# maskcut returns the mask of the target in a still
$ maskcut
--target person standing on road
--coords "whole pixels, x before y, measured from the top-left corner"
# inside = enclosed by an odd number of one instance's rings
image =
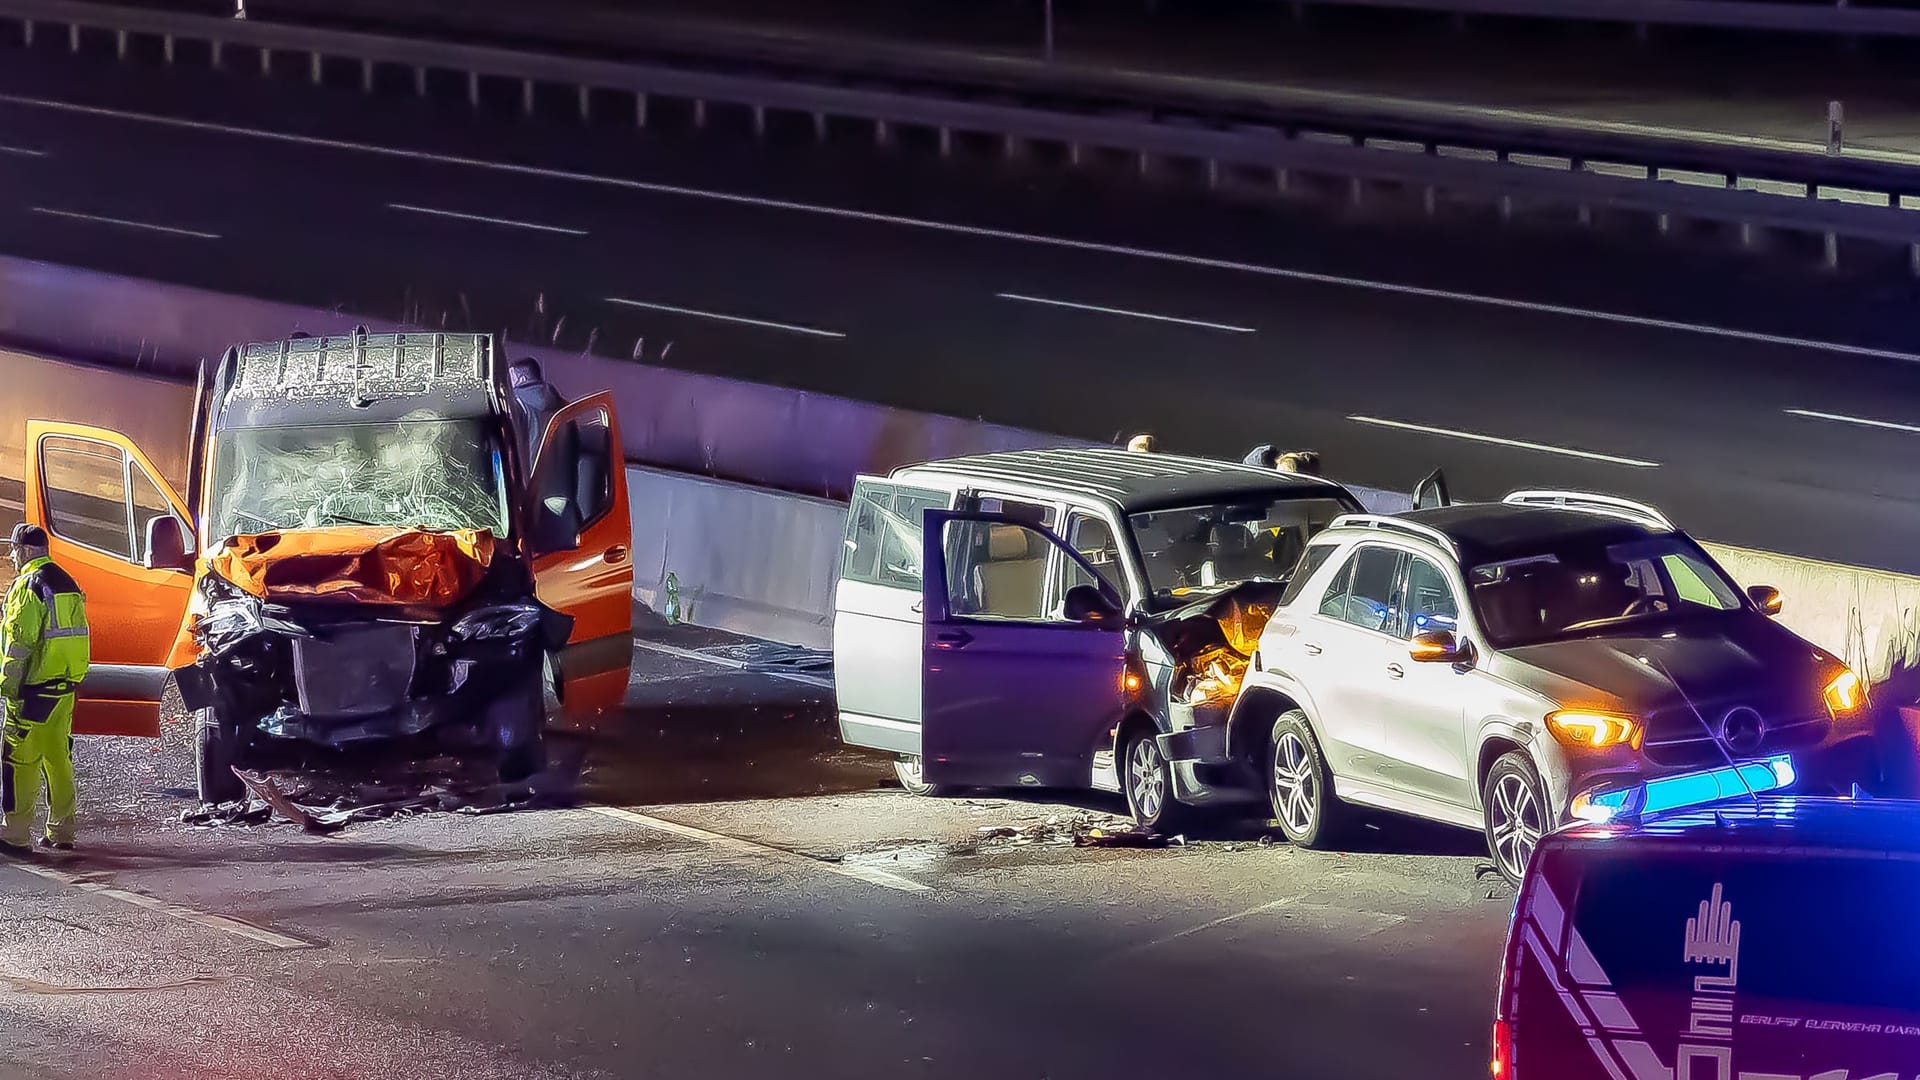
[[[49,802],[42,846],[69,851],[75,842],[77,796],[72,758],[72,732],[75,692],[89,670],[90,636],[84,595],[70,575],[50,560],[46,531],[24,522],[12,531],[10,558],[17,572],[0,613],[0,651],[5,653],[0,679],[0,706],[4,706],[4,752],[0,752],[0,807],[4,812],[0,843],[14,852],[32,849],[32,829],[44,780]]]

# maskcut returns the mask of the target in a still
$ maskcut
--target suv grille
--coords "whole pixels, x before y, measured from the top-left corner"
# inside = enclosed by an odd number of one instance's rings
[[[1649,762],[1659,765],[1689,767],[1722,763],[1725,759],[1714,735],[1723,736],[1727,752],[1737,760],[1790,751],[1819,743],[1827,734],[1831,721],[1823,702],[1798,703],[1778,697],[1752,697],[1695,703],[1699,710],[1683,705],[1657,711],[1648,718],[1643,750]]]
[[[408,626],[377,626],[342,631],[327,638],[296,638],[293,643],[296,684],[300,709],[310,716],[327,718],[368,716],[391,710],[405,701],[410,691],[415,662],[415,628]]]

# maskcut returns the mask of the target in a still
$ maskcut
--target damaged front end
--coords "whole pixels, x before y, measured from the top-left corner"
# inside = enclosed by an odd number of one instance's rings
[[[189,609],[185,664],[174,671],[186,706],[213,712],[220,727],[251,743],[263,736],[331,747],[415,735],[454,721],[486,723],[501,700],[541,709],[547,656],[567,641],[572,620],[536,601],[529,571],[482,529],[446,533],[406,529],[336,528],[237,537],[209,555]]]
[[[1266,624],[1273,614],[1284,586],[1279,583],[1249,582],[1208,599],[1164,614],[1155,620],[1155,631],[1176,663],[1169,694],[1175,728],[1224,726]]]

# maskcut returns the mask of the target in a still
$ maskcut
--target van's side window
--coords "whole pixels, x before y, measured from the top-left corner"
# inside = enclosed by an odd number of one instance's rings
[[[921,561],[925,511],[946,508],[951,501],[947,493],[864,480],[857,482],[850,507],[847,545],[842,570],[842,580],[915,590],[922,586]]]
[[[53,534],[124,560],[132,559],[133,548],[127,500],[126,460],[119,448],[97,441],[49,435],[43,439],[39,452],[47,520]]]
[[[1124,597],[1126,593],[1126,579],[1117,542],[1112,529],[1104,518],[1080,510],[1068,514],[1064,536],[1068,543],[1091,564],[1114,595]],[[1058,570],[1052,596],[1057,604],[1075,586],[1098,584],[1079,564],[1067,559],[1062,559],[1057,562]]]

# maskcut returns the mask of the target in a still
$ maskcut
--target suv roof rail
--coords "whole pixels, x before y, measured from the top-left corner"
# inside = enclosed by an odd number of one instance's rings
[[[1328,528],[1353,527],[1398,532],[1434,542],[1457,557],[1459,553],[1454,540],[1438,530],[1426,525],[1386,515],[1372,514],[1346,514],[1335,518]]]
[[[1554,507],[1620,518],[1671,532],[1677,528],[1662,512],[1650,505],[1614,496],[1580,492],[1553,490],[1524,490],[1511,493],[1503,499],[1504,504],[1526,506]]]

